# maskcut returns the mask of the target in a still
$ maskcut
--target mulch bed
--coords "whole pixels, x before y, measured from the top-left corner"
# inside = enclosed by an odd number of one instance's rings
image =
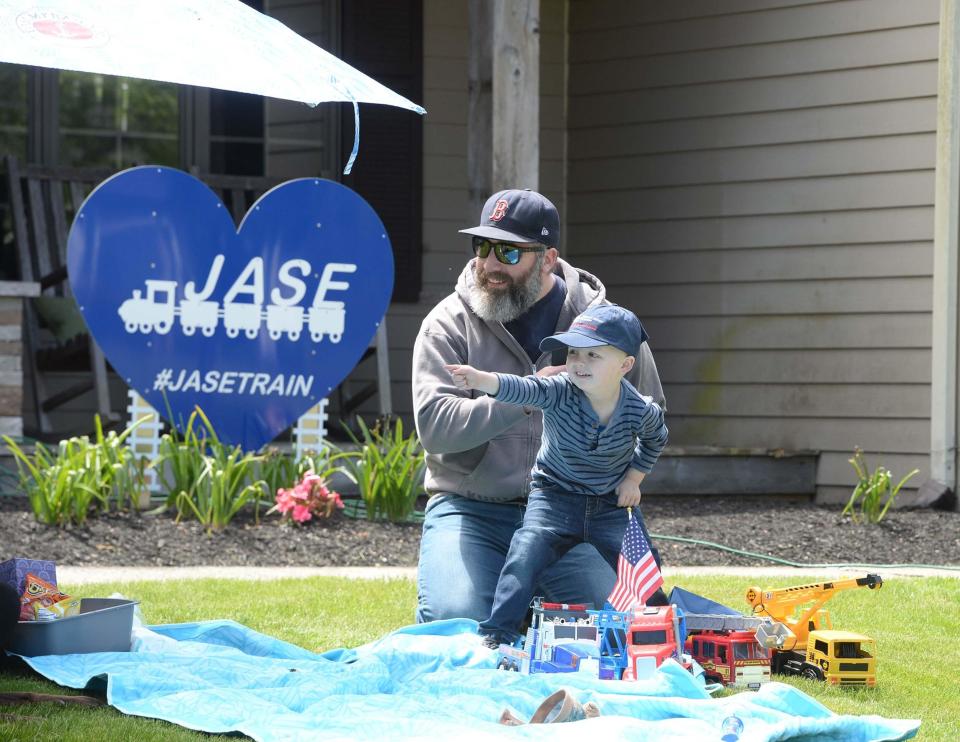
[[[416,566],[421,526],[417,523],[391,523],[352,519],[339,514],[332,519],[293,527],[272,514],[257,525],[243,513],[225,529],[208,534],[194,521],[176,522],[172,515],[114,514],[91,517],[83,527],[53,528],[36,523],[24,497],[1,497],[0,502],[0,561],[11,556],[40,557],[73,566]],[[960,565],[960,513],[931,510],[892,510],[880,525],[854,524],[837,509],[802,502],[787,502],[770,498],[690,497],[650,497],[645,499],[643,509],[650,532],[703,540],[795,562]],[[655,538],[667,566],[711,565],[770,566],[769,561],[710,548]]]

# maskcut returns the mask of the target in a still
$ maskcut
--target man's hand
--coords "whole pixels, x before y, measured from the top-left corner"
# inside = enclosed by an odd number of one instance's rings
[[[617,503],[619,507],[634,507],[640,505],[641,497],[640,485],[645,477],[645,473],[631,467],[616,488],[618,499]]]
[[[475,389],[493,395],[499,391],[499,380],[496,374],[479,370],[467,365],[445,364],[444,367],[451,375],[452,380],[455,386],[460,389]]]
[[[566,365],[557,365],[555,366],[547,366],[537,371],[536,376],[545,378],[556,375],[566,370]]]

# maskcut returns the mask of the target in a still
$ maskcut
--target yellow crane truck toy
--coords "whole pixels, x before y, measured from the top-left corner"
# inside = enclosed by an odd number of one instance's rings
[[[840,685],[876,686],[876,658],[875,641],[870,637],[854,632],[833,630],[828,610],[822,606],[839,591],[856,588],[880,589],[883,583],[880,575],[868,574],[864,577],[843,579],[784,588],[762,590],[755,586],[747,590],[746,599],[756,615],[766,616],[785,625],[793,635],[793,642],[788,637],[782,647],[773,651],[770,668],[773,673],[797,675]]]

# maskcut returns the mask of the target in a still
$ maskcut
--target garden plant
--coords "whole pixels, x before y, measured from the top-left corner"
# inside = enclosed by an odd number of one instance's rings
[[[892,472],[880,465],[871,474],[864,458],[862,449],[856,446],[853,458],[848,460],[857,473],[858,481],[842,513],[850,516],[855,523],[862,519],[867,522],[876,524],[883,520],[905,483],[918,473],[920,469],[914,469],[905,476],[893,487]]]
[[[257,472],[257,478],[263,485],[264,498],[268,500],[274,498],[279,490],[288,488],[295,484],[302,474],[299,470],[298,463],[293,457],[287,455],[278,448],[270,446],[261,454]]]
[[[61,441],[55,449],[36,442],[32,456],[8,436],[2,437],[17,463],[21,488],[25,491],[37,520],[48,525],[64,526],[69,524],[82,525],[91,512],[105,512],[127,508],[136,509],[140,493],[144,487],[143,466],[126,444],[126,439],[135,428],[151,416],[140,419],[119,434],[112,430],[104,434],[100,416],[96,415],[94,440],[86,436],[77,436]]]
[[[132,430],[149,416],[119,434],[112,431],[104,433],[98,416],[94,440],[81,436],[62,441],[55,449],[37,443],[31,455],[7,435],[2,438],[17,460],[20,486],[27,494],[37,520],[49,525],[83,524],[88,515],[101,511],[135,509],[145,488],[144,468],[153,469],[166,495],[163,504],[152,512],[175,511],[177,519],[196,519],[209,531],[224,528],[244,509],[251,507],[257,524],[263,503],[274,503],[268,513],[280,513],[285,519],[300,523],[316,518],[328,518],[345,507],[342,498],[327,485],[332,476],[340,472],[358,485],[361,506],[350,510],[350,514],[401,522],[410,518],[422,489],[424,454],[415,433],[405,436],[401,420],[379,420],[371,429],[358,417],[359,437],[350,433],[358,449],[346,451],[330,445],[295,458],[273,447],[261,454],[247,453],[220,440],[208,416],[198,406],[187,421],[161,436],[158,454],[152,461],[137,457],[125,443]]]
[[[262,480],[251,481],[257,463],[261,461],[261,457],[245,452],[238,446],[229,446],[220,440],[207,416],[198,406],[189,419],[182,436],[175,429],[161,438],[161,453],[151,465],[159,470],[163,479],[163,467],[168,464],[171,470],[166,506],[176,507],[178,520],[185,515],[192,516],[204,525],[208,531],[225,527],[244,506],[252,504],[255,510],[255,519],[259,524],[259,510],[266,486]],[[202,426],[196,426],[198,418]]]
[[[361,434],[359,438],[347,428],[348,435],[360,446],[358,451],[341,453],[333,458],[342,461],[343,472],[357,485],[369,519],[384,518],[394,522],[406,520],[413,511],[418,497],[422,491],[422,480],[425,467],[425,456],[415,432],[404,438],[402,420],[381,419],[370,429],[359,416],[357,422]]]

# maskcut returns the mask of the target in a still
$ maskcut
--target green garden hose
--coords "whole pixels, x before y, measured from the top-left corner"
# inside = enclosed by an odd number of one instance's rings
[[[929,569],[960,573],[960,566],[954,566],[919,564],[892,564],[848,563],[805,563],[788,560],[765,554],[738,549],[709,541],[679,536],[651,533],[651,537],[658,540],[672,541],[715,549],[743,556],[767,561],[786,566],[798,568],[831,569]],[[344,513],[347,517],[361,519],[366,518],[366,508],[362,500],[347,500]],[[412,511],[406,522],[422,522],[425,514],[421,511]]]
[[[853,568],[876,569],[896,569],[907,568],[932,569],[950,571],[960,571],[960,566],[933,565],[923,564],[880,564],[858,563],[836,563],[832,564],[818,563],[805,563],[786,560],[781,558],[734,548],[709,541],[685,537],[651,533],[651,537],[658,540],[673,541],[712,548],[748,557],[764,560],[791,567],[825,569],[840,569]]]

